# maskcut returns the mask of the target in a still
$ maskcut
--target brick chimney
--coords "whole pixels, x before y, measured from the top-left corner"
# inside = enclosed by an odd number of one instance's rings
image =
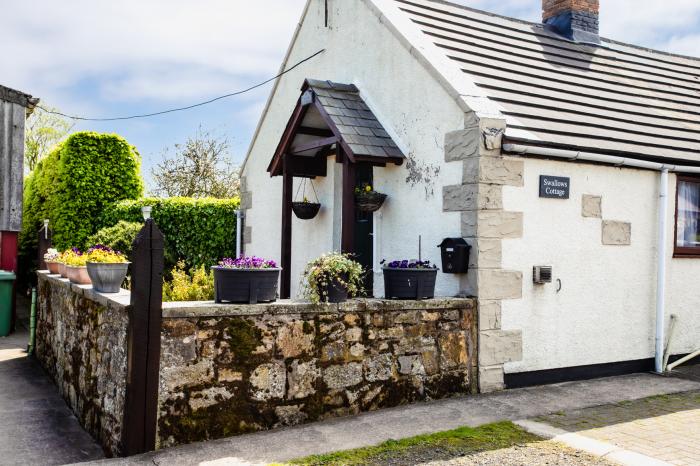
[[[543,22],[547,28],[573,41],[578,42],[596,44],[600,44],[599,31],[599,0],[542,0],[542,4]]]

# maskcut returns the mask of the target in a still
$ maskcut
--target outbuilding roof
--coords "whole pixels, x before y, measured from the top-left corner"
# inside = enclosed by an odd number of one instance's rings
[[[39,101],[39,99],[35,98],[30,95],[2,85],[0,85],[0,100],[7,102],[14,103],[27,108],[29,114],[31,112]]]
[[[416,49],[424,51],[426,43],[460,70],[465,81],[469,81],[497,108],[507,121],[506,141],[589,151],[679,163],[700,162],[700,59],[669,54],[604,39],[599,47],[571,42],[547,30],[541,25],[495,15],[446,2],[430,0],[389,0],[410,21],[395,25]],[[435,66],[444,75],[445,67]],[[408,30],[416,27],[420,34]]]

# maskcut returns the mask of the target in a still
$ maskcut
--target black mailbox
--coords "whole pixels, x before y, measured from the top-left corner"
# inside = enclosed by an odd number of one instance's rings
[[[464,273],[468,272],[469,254],[471,247],[463,238],[445,238],[438,247],[441,248],[442,270],[445,273]]]

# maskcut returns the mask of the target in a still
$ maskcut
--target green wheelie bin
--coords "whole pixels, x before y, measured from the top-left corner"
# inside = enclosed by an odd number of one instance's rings
[[[13,297],[13,287],[16,276],[13,272],[0,271],[0,338],[9,335],[11,328]]]

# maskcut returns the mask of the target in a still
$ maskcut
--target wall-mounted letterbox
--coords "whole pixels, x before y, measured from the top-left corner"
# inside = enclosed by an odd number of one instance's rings
[[[468,269],[470,246],[463,238],[445,238],[438,247],[441,248],[442,270],[445,273],[466,273]]]

